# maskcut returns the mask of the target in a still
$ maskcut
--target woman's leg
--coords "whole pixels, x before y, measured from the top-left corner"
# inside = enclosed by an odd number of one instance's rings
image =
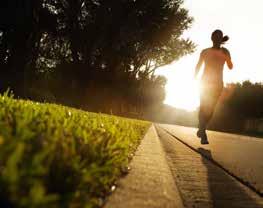
[[[207,86],[203,86],[201,92],[200,97],[200,101],[199,118],[199,130],[202,132],[206,130],[207,126],[208,123],[211,117],[211,103],[210,105],[211,99],[211,95],[210,91]]]
[[[200,101],[199,120],[199,129],[197,133],[197,136],[202,138],[201,143],[207,144],[209,142],[205,141],[207,140],[206,132],[205,132],[209,122],[210,121],[212,117],[218,100],[221,94],[222,88],[221,86],[204,86],[206,87],[203,86],[200,97]]]
[[[206,129],[208,124],[212,117],[217,103],[222,91],[222,87],[220,86],[206,86],[202,88],[202,89],[200,97],[200,101],[199,120],[199,129],[204,130]]]

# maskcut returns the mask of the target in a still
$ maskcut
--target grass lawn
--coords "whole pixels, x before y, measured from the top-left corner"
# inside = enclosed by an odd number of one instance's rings
[[[0,207],[23,207],[28,208],[39,207],[43,208],[64,207],[76,208],[83,207],[87,208],[100,206],[103,202],[104,197],[110,192],[112,186],[118,177],[125,171],[132,154],[136,149],[141,139],[150,125],[150,123],[141,121],[100,114],[90,113],[62,106],[51,104],[42,104],[29,101],[20,100],[16,100],[6,95],[0,96]]]

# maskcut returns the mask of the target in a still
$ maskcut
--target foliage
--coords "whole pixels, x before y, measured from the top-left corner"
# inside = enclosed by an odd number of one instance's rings
[[[232,95],[228,101],[227,105],[228,104],[235,114],[239,114],[248,119],[249,118],[263,118],[263,107],[262,109],[263,103],[263,84],[261,83],[256,83],[254,84],[249,81],[245,81],[241,84],[236,84]]]
[[[168,64],[193,51],[194,45],[190,40],[181,38],[182,33],[191,25],[192,18],[188,16],[188,11],[182,7],[183,0],[157,0],[153,1],[143,0],[49,0],[30,1],[10,0],[1,2],[0,16],[0,63],[1,71],[0,78],[3,84],[0,89],[4,90],[9,86],[19,95],[25,97],[31,96],[27,89],[38,86],[35,80],[36,75],[45,80],[48,91],[55,94],[59,101],[63,100],[79,102],[84,99],[83,95],[87,91],[92,95],[94,86],[98,89],[109,88],[112,94],[117,92],[122,101],[128,97],[135,107],[146,106],[150,103],[142,103],[143,100],[153,100],[159,105],[163,100],[154,100],[155,93],[151,91],[150,85],[160,86],[156,96],[161,98],[164,93],[159,91],[163,89],[163,82],[157,81],[164,78],[154,76],[155,68]],[[72,94],[77,94],[73,99],[68,95],[63,93],[65,88]],[[142,88],[150,94],[142,93]],[[94,101],[89,99],[87,106]],[[113,96],[110,100],[117,99]],[[80,103],[74,103],[76,107]],[[147,84],[142,86],[142,82]]]
[[[243,132],[245,129],[245,123],[249,120],[263,119],[263,87],[262,83],[252,83],[249,81],[244,81],[243,83],[239,83],[229,84],[225,87],[222,94],[221,99],[218,104],[214,117],[210,125],[213,129],[226,131]]]
[[[5,95],[0,97],[0,182],[1,186],[0,193],[0,207],[76,207],[96,207],[102,203],[106,193],[109,193],[111,187],[116,180],[125,169],[129,159],[139,143],[140,140],[149,126],[148,122],[128,119],[100,114],[91,113],[52,104],[43,104],[22,100],[16,100]]]

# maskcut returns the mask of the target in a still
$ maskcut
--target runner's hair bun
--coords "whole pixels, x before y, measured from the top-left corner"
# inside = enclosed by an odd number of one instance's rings
[[[224,36],[222,40],[222,43],[224,43],[228,41],[229,39],[229,37],[228,36]]]

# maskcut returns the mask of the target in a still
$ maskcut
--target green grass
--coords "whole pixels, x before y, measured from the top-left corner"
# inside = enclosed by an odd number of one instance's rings
[[[16,100],[9,96],[4,95],[0,97],[0,207],[7,207],[7,206],[28,208],[33,207],[67,207],[74,208],[83,207],[87,208],[100,206],[114,183],[124,172],[132,155],[136,149],[141,139],[151,123],[141,121],[100,114],[90,113],[62,106],[51,104],[42,104],[29,101],[20,100]]]

